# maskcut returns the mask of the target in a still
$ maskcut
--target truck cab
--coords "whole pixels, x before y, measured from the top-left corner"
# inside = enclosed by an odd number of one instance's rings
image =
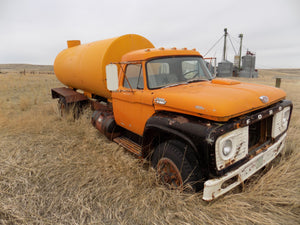
[[[162,98],[164,90],[176,86],[184,86],[189,83],[199,81],[207,81],[212,79],[212,76],[209,72],[201,56],[198,52],[190,50],[145,49],[132,52],[127,54],[122,58],[121,67],[119,75],[119,85],[118,90],[112,92],[112,101],[114,112],[114,116],[117,124],[141,136],[143,135],[147,120],[158,111],[168,110],[161,107],[166,104],[165,100]],[[184,105],[180,106],[183,103],[179,101],[177,103],[179,106],[171,112],[184,110]]]

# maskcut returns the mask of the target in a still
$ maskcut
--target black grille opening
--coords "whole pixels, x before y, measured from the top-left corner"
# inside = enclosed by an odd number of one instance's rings
[[[263,144],[271,139],[272,121],[272,117],[267,117],[269,118],[264,119],[250,125],[249,128],[249,140],[248,144],[249,152],[257,148]]]

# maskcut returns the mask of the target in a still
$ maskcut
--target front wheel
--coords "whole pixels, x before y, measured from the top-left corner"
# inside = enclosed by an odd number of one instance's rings
[[[175,189],[193,191],[199,191],[203,186],[203,177],[199,168],[199,164],[189,146],[182,143],[178,141],[168,141],[162,143],[157,146],[153,154],[152,159],[152,163],[153,167],[157,170],[158,177],[162,183],[167,185],[171,189]]]

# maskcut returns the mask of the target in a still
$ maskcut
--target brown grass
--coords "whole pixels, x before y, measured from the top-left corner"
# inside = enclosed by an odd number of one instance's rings
[[[299,224],[300,218],[300,86],[300,80],[283,79],[282,88],[287,92],[288,98],[294,101],[294,112],[284,153],[263,171],[258,172],[255,176],[246,182],[244,188],[238,188],[211,203],[201,201],[201,194],[185,194],[165,189],[156,182],[155,172],[144,163],[126,152],[116,144],[109,141],[90,125],[90,112],[88,111],[75,123],[71,118],[62,119],[58,116],[56,101],[51,99],[50,88],[62,86],[53,75],[0,75],[0,219],[0,224]],[[251,80],[243,78],[241,80],[266,84],[274,86],[276,71],[260,71],[260,78]]]

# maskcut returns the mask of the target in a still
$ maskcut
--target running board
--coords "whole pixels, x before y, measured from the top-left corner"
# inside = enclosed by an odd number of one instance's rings
[[[140,158],[142,157],[142,149],[141,145],[140,145],[133,141],[128,138],[127,138],[123,136],[115,138],[112,140],[117,143],[124,148],[132,153],[136,155]]]

